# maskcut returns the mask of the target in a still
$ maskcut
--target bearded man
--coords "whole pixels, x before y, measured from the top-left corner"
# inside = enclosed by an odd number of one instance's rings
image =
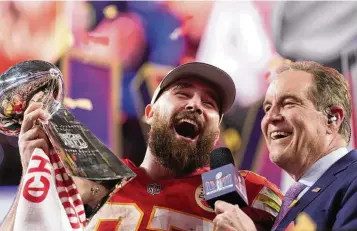
[[[129,182],[119,184],[113,188],[99,183],[80,178],[74,178],[83,201],[92,211],[88,212],[89,221],[85,230],[107,231],[116,230],[199,230],[212,231],[216,228],[212,220],[217,216],[204,200],[203,196],[201,174],[208,171],[209,155],[219,138],[220,131],[219,127],[223,116],[231,107],[235,98],[235,86],[230,76],[218,68],[208,64],[196,62],[192,62],[179,66],[167,74],[154,93],[151,103],[145,109],[146,122],[151,126],[145,158],[141,165],[137,167],[129,160],[121,160],[127,165],[138,175]],[[258,228],[271,229],[281,203],[282,196],[278,189],[264,178],[248,171],[241,171],[245,179],[249,205],[241,210],[250,218]],[[32,103],[26,111],[19,142],[20,151],[24,169],[35,147],[39,147],[48,152],[50,145],[47,137],[40,127],[33,125],[37,119],[46,119],[45,113],[41,108],[40,104]],[[9,215],[6,222],[11,220]]]

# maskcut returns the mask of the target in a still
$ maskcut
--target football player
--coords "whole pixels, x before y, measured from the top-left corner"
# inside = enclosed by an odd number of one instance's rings
[[[206,203],[203,196],[201,174],[208,171],[209,154],[215,146],[220,134],[219,126],[223,116],[231,107],[235,98],[235,86],[230,76],[217,67],[205,63],[194,62],[181,65],[167,74],[154,93],[151,103],[146,107],[145,114],[146,121],[150,126],[147,151],[144,160],[140,166],[135,166],[130,160],[122,160],[138,175],[129,182],[122,182],[113,188],[91,181],[80,178],[74,178],[84,203],[90,207],[93,215],[89,217],[86,230],[106,231],[129,230],[201,230],[210,231],[215,229],[212,221],[216,215]],[[255,223],[257,228],[270,229],[279,210],[282,196],[278,189],[264,178],[249,171],[242,171],[245,181],[248,196],[249,206],[241,208]],[[32,125],[36,119],[45,117],[45,113],[40,109],[40,105],[34,103],[27,109],[19,142],[21,155],[23,160],[29,159],[35,147],[41,147],[46,151],[49,146],[47,137],[40,128]],[[25,169],[27,162],[23,161]]]

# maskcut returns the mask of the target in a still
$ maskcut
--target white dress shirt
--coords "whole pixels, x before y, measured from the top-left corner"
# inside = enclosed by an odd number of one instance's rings
[[[313,164],[309,170],[300,178],[298,182],[303,184],[307,186],[298,196],[297,199],[300,199],[310,188],[313,184],[315,184],[320,177],[336,162],[344,156],[349,152],[347,148],[345,146],[334,151],[323,157]]]

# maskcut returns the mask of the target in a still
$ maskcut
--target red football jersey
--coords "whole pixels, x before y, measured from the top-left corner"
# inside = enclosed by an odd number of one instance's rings
[[[148,177],[144,171],[136,166],[128,160],[122,160],[138,175],[126,184],[120,189],[113,193],[111,197],[93,217],[86,227],[86,230],[103,231],[115,231],[158,230],[162,231],[167,230],[194,230],[209,231],[214,230],[214,225],[212,221],[215,217],[215,213],[204,200],[202,184],[201,174],[209,170],[209,168],[203,168],[185,177],[167,180],[153,181]],[[242,208],[255,222],[265,226],[271,227],[280,207],[282,196],[278,189],[264,178],[248,171],[241,171],[245,178],[248,197],[250,207]]]

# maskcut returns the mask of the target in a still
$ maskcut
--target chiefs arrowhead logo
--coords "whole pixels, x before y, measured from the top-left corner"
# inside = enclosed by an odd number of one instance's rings
[[[198,205],[203,209],[208,212],[210,212],[214,213],[214,211],[205,200],[204,198],[204,194],[202,184],[199,186],[198,186],[195,192],[195,199]]]

